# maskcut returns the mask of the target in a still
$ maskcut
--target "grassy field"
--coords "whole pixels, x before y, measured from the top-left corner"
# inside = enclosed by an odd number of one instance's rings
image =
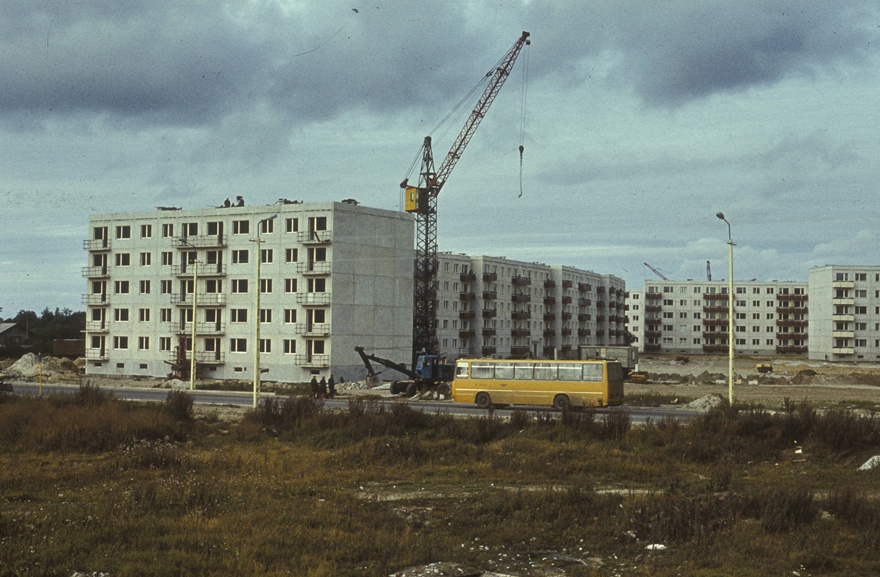
[[[818,412],[807,404],[791,404],[778,414],[750,407],[720,408],[687,425],[668,420],[632,428],[627,414],[564,413],[559,419],[521,411],[504,421],[488,413],[474,420],[418,413],[401,404],[385,410],[369,399],[353,399],[345,412],[330,412],[309,398],[277,398],[238,422],[194,418],[190,396],[173,392],[161,406],[121,403],[89,385],[73,397],[42,400],[0,396],[0,575],[65,575],[100,572],[112,575],[294,575],[303,576],[390,575],[406,567],[444,561],[515,575],[727,575],[731,576],[880,574],[880,470],[858,471],[858,466],[880,450],[880,420],[846,411]]]

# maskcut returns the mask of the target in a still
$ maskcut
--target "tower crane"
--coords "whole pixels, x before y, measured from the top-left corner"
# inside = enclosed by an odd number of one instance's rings
[[[709,260],[707,260],[706,263],[706,267],[707,281],[712,281],[711,265]]]
[[[523,47],[530,44],[530,33],[524,31],[494,70],[487,73],[489,81],[477,103],[439,168],[435,172],[431,136],[426,136],[421,149],[421,166],[418,186],[411,186],[406,178],[400,185],[405,191],[405,210],[415,215],[417,231],[414,279],[413,364],[420,353],[435,355],[439,353],[439,345],[437,335],[437,307],[436,280],[438,264],[437,255],[437,197],[479,125],[510,73]]]
[[[648,268],[655,274],[663,280],[669,280],[667,277],[654,267],[649,264],[646,262],[642,263]]]

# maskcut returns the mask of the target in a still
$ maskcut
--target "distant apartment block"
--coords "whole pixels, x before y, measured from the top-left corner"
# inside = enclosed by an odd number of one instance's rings
[[[646,281],[642,291],[630,291],[627,300],[628,331],[635,337],[634,345],[642,352],[684,354],[725,354],[729,346],[729,304],[728,283],[724,281]],[[806,354],[809,346],[808,331],[809,315],[807,283],[797,282],[764,282],[751,281],[734,283],[734,348],[737,353],[755,355]]]
[[[286,202],[268,206],[234,206],[225,208],[94,215],[89,220],[89,237],[84,244],[89,264],[82,270],[88,286],[83,298],[87,311],[86,340],[86,374],[163,376],[169,374],[173,364],[196,357],[199,378],[253,379],[255,349],[259,347],[264,380],[295,382],[307,381],[312,374],[333,375],[347,380],[363,378],[364,368],[353,348],[358,344],[399,362],[409,362],[412,332],[413,252],[413,220],[405,213],[363,207],[352,201],[305,204]],[[257,343],[256,322],[260,329]]]
[[[468,357],[533,358],[577,358],[579,345],[613,345],[626,343],[625,285],[623,280],[614,276],[565,266],[520,262],[497,257],[442,253],[439,257],[438,290],[438,335],[441,353],[449,358]]]
[[[849,266],[831,265],[813,268],[809,272],[810,313],[809,322],[810,346],[809,359],[837,361],[880,361],[880,266]]]

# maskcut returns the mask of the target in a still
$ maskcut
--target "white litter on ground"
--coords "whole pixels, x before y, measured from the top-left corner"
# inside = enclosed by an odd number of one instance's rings
[[[688,403],[686,407],[701,410],[707,410],[721,405],[724,403],[724,399],[720,394],[712,393]]]
[[[857,469],[863,471],[870,470],[875,468],[880,467],[880,455],[875,455],[869,459]]]

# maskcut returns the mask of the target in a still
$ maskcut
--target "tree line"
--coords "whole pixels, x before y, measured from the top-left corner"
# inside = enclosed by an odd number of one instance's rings
[[[52,341],[56,339],[84,339],[86,313],[82,311],[73,311],[67,308],[60,309],[56,307],[54,311],[47,307],[39,314],[33,311],[20,310],[14,317],[4,318],[0,315],[0,322],[13,322],[17,324],[27,332],[27,336],[23,343],[8,343],[0,346],[0,356],[18,356],[25,352],[43,353],[48,354],[52,352]]]

